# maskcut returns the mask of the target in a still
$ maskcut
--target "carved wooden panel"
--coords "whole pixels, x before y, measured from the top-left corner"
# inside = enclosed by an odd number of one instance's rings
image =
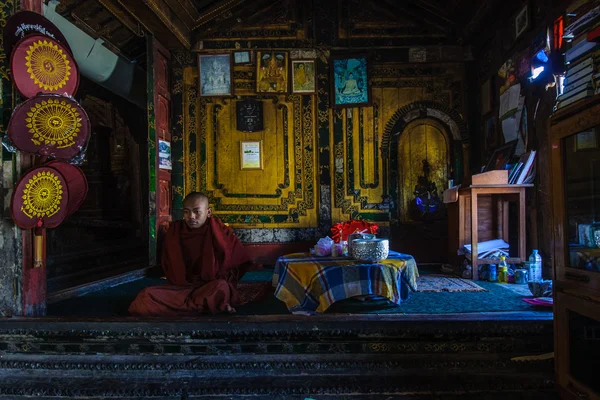
[[[158,208],[159,219],[161,222],[167,220],[170,215],[171,191],[170,184],[170,176],[168,176],[169,179],[159,179],[159,183]]]
[[[155,121],[157,132],[159,139],[164,140],[170,141],[171,137],[170,128],[170,104],[169,100],[159,93],[157,96],[156,111],[156,117]]]
[[[169,56],[167,50],[162,48],[157,48],[155,55],[154,66],[155,88],[156,92],[169,98],[170,98],[169,91],[169,84],[168,61]]]

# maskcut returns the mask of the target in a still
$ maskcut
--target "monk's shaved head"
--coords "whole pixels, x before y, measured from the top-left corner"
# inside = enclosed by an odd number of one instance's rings
[[[204,193],[198,192],[192,192],[185,197],[183,203],[183,218],[188,227],[192,229],[202,227],[205,223],[212,213],[209,204],[208,198]]]
[[[200,201],[204,203],[208,204],[208,198],[204,193],[200,192],[191,192],[184,198],[183,203]]]

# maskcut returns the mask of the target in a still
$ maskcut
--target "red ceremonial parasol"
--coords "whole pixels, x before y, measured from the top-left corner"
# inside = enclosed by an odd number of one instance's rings
[[[55,169],[63,175],[68,189],[69,197],[67,208],[66,218],[69,217],[79,209],[86,197],[88,192],[88,184],[86,176],[80,168],[74,165],[69,164],[65,162],[55,160],[48,163],[45,165]]]
[[[3,42],[5,54],[10,55],[14,46],[20,39],[30,35],[43,35],[51,38],[61,43],[72,55],[72,52],[66,39],[60,30],[49,20],[39,13],[24,10],[14,14],[7,20],[3,30]]]
[[[11,204],[11,213],[16,225],[23,229],[38,228],[52,228],[58,226],[65,218],[67,214],[69,197],[69,192],[67,183],[63,175],[57,170],[51,167],[45,166],[33,168],[20,179],[13,193]]]
[[[21,151],[43,156],[48,156],[59,159],[69,160],[86,148],[90,134],[90,122],[85,110],[74,100],[68,97],[50,94],[52,95],[38,95],[28,100],[16,107],[10,119],[8,127],[8,135],[13,144]]]
[[[52,93],[72,96],[76,93],[79,83],[79,71],[75,61],[67,48],[54,39],[41,35],[28,35],[15,44],[10,59],[10,65],[13,80],[18,91],[26,98],[30,98],[40,93]]]

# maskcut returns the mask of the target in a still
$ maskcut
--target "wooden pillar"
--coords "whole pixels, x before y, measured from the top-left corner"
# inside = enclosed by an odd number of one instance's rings
[[[160,168],[159,161],[159,148],[161,140],[171,143],[171,99],[169,85],[169,70],[170,52],[161,45],[156,39],[152,39],[148,49],[150,62],[148,64],[149,140],[149,158],[150,194],[149,199],[150,205],[150,218],[149,257],[150,265],[155,265],[159,263],[158,257],[161,245],[161,236],[167,228],[171,219],[172,203],[171,170]]]

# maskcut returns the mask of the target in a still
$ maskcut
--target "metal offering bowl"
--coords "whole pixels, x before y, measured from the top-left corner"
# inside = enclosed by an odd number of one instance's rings
[[[357,239],[353,240],[351,250],[351,257],[358,261],[374,263],[387,259],[389,252],[389,239],[382,239],[376,238],[374,239]]]

